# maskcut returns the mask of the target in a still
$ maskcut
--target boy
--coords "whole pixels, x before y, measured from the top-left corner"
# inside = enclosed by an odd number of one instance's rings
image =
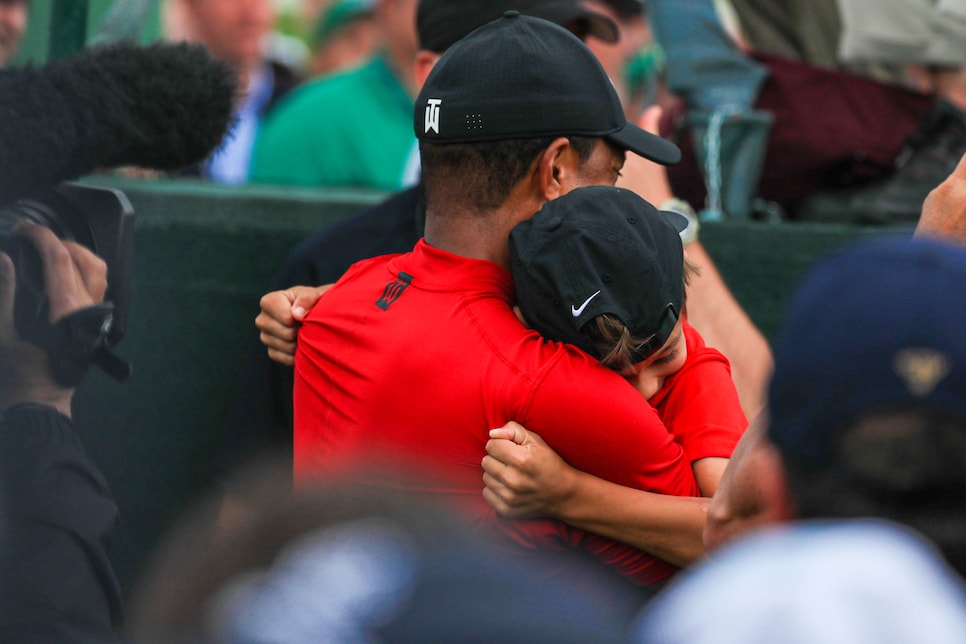
[[[705,346],[703,339],[685,320],[685,287],[689,270],[677,228],[683,229],[686,220],[677,225],[677,214],[660,212],[631,191],[608,187],[580,188],[544,205],[539,213],[518,225],[511,233],[510,244],[516,297],[522,316],[531,327],[546,338],[574,345],[626,377],[657,410],[663,422],[689,457],[703,496],[712,496],[730,455],[747,424],[730,373],[728,361],[718,350]]]

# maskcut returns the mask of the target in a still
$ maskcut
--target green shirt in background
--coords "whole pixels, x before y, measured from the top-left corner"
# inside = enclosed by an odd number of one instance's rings
[[[413,125],[413,100],[395,77],[384,58],[378,57],[358,69],[313,81],[295,90],[274,109],[258,133],[253,156],[251,182],[316,187],[358,187],[394,191],[402,187],[404,171],[415,144]]]

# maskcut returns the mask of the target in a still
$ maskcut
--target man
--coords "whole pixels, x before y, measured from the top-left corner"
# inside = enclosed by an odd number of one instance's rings
[[[241,90],[235,110],[235,120],[232,131],[212,157],[200,170],[202,175],[222,183],[239,184],[248,180],[254,143],[264,120],[280,99],[295,87],[299,80],[297,73],[286,65],[265,56],[263,46],[273,27],[275,15],[274,3],[270,0],[180,0],[172,6],[172,11],[179,11],[185,39],[205,44],[213,54],[229,63],[237,73]]]
[[[422,235],[425,216],[421,185],[396,194],[382,202],[305,239],[287,258],[274,284],[275,291],[262,298],[263,312],[258,321],[268,352],[259,344],[251,360],[225,430],[225,452],[229,464],[254,451],[280,447],[290,451],[292,424],[291,399],[295,328],[304,313],[315,302],[316,294],[292,286],[334,283],[354,262],[378,255],[409,251]],[[689,282],[689,320],[711,346],[718,348],[728,357],[744,411],[749,418],[757,414],[763,405],[764,384],[771,369],[770,346],[736,301],[698,238],[696,227],[688,231],[687,253],[701,271]],[[604,15],[586,10],[572,0],[514,2],[421,0],[416,18],[421,46],[413,71],[420,87],[442,53],[461,37],[510,8],[559,23],[583,39],[593,51],[617,39],[618,26]],[[627,159],[618,185],[632,190],[663,209],[677,209],[663,166],[633,155]],[[648,110],[642,119],[642,128],[656,132],[659,110]]]
[[[11,62],[20,46],[27,26],[28,12],[28,0],[0,0],[0,69]]]
[[[738,535],[782,519],[781,502],[769,496],[762,483],[762,472],[772,468],[778,458],[774,448],[767,439],[767,421],[762,417],[747,431],[733,454],[732,463],[723,476],[721,487],[712,502],[705,532],[705,543],[710,548],[716,548]],[[921,216],[916,229],[916,237],[923,239],[936,239],[961,245],[966,244],[966,157],[964,157],[952,173],[930,193],[923,205]],[[948,315],[947,306],[942,304],[943,315]],[[907,301],[905,294],[900,300]]]
[[[872,246],[839,255],[819,267],[795,299],[776,349],[776,372],[770,388],[770,421],[746,436],[734,468],[725,475],[709,516],[706,537],[709,547],[717,547],[739,535],[791,516],[809,517],[860,514],[892,519],[912,526],[936,542],[958,569],[966,572],[966,543],[962,538],[960,496],[946,487],[966,478],[962,440],[966,418],[966,397],[962,379],[964,356],[958,330],[944,329],[944,320],[956,320],[966,313],[966,293],[963,289],[966,261],[963,249],[924,239]],[[808,359],[798,350],[821,333],[827,350]],[[817,497],[834,493],[837,503],[820,503]],[[834,302],[848,301],[850,312],[826,299],[835,292]],[[781,476],[788,481],[780,487],[768,482]],[[823,376],[808,386],[803,384],[820,371]],[[787,485],[788,495],[778,492]]]
[[[426,201],[426,233],[411,253],[359,262],[328,292],[305,319],[295,360],[295,478],[359,476],[372,485],[383,483],[379,474],[362,475],[362,466],[419,468],[437,479],[422,491],[456,503],[483,530],[494,530],[524,549],[580,547],[642,586],[661,582],[675,569],[659,556],[681,562],[694,555],[693,546],[704,516],[700,500],[689,498],[699,492],[683,450],[632,386],[582,352],[548,341],[522,325],[513,313],[508,232],[550,200],[581,186],[615,183],[627,149],[663,164],[677,160],[677,147],[628,123],[612,84],[592,53],[574,35],[551,23],[510,11],[451,47],[431,72],[418,98],[415,127],[420,146]],[[499,522],[479,494],[480,462],[488,429],[512,418],[542,429],[564,456],[588,470],[651,493],[669,506],[649,527],[656,535],[647,553],[556,522]]]
[[[417,89],[412,69],[417,47],[414,23],[416,0],[379,0],[372,9],[384,43],[382,52],[361,68],[309,83],[291,95],[266,124],[256,142],[251,175],[252,182],[317,187],[348,187],[396,190],[414,182],[406,176],[413,144],[410,122],[413,96]]]
[[[380,255],[410,251],[423,233],[425,215],[422,185],[418,185],[395,194],[378,204],[312,235],[299,244],[286,259],[275,281],[274,289],[288,289],[295,285],[334,284],[354,262]],[[478,27],[512,9],[557,22],[585,40],[614,40],[617,36],[617,26],[604,16],[582,8],[577,0],[463,0],[421,0],[415,21],[420,45],[411,73],[420,88],[438,59],[455,42]],[[259,343],[251,358],[242,388],[225,429],[225,448],[229,463],[244,458],[248,453],[281,446],[290,453],[292,437],[292,375],[291,362],[294,346],[282,365],[271,360]],[[407,136],[413,139],[411,106],[406,121]],[[641,158],[642,163],[660,167]],[[283,297],[286,313],[288,300]]]
[[[761,499],[760,522],[769,526],[715,551],[714,564],[703,566],[659,602],[648,625],[664,636],[643,641],[901,641],[959,642],[966,636],[966,601],[961,578],[954,577],[936,555],[937,551],[961,575],[966,573],[966,502],[962,493],[966,478],[966,342],[959,323],[966,314],[966,250],[941,241],[901,239],[866,243],[835,254],[812,270],[795,295],[776,343],[775,372],[769,391],[770,420],[756,448],[753,475],[721,486],[722,502],[739,493]],[[717,610],[690,612],[687,625],[674,618],[685,607],[713,605],[702,600],[709,592],[750,610],[741,625],[724,625]],[[763,636],[780,621],[792,636]],[[839,599],[822,611],[821,602],[829,596]],[[919,534],[902,534],[897,525]],[[865,615],[862,606],[879,606]],[[812,635],[803,637],[798,623]]]

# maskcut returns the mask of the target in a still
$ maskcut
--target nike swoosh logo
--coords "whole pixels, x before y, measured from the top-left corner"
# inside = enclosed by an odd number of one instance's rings
[[[580,316],[588,305],[596,296],[600,294],[600,289],[584,301],[579,308],[572,305],[571,309],[572,314],[575,318]]]

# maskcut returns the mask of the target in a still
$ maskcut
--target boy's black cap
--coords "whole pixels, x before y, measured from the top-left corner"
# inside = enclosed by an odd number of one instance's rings
[[[631,191],[610,187],[597,186],[577,189],[547,204],[533,217],[518,224],[510,233],[511,266],[518,304],[528,324],[550,339],[573,344],[599,359],[604,357],[590,337],[580,331],[586,323],[605,312],[615,315],[639,338],[653,338],[638,351],[642,360],[665,344],[678,320],[684,300],[682,244],[674,215],[660,211]]]
[[[608,17],[583,7],[578,0],[421,0],[417,10],[416,24],[420,48],[438,53],[444,52],[452,45],[475,29],[499,17],[509,10],[518,10],[521,14],[542,18],[565,27],[581,38],[591,35],[611,44],[619,40],[618,26]]]
[[[565,29],[548,21],[509,11],[500,18],[479,28],[447,50],[431,72],[416,101],[414,127],[417,138],[428,143],[442,144],[480,142],[549,136],[576,136],[603,137],[618,147],[665,165],[676,163],[680,158],[680,150],[671,142],[651,134],[627,121],[615,88],[593,53],[577,38]]]

